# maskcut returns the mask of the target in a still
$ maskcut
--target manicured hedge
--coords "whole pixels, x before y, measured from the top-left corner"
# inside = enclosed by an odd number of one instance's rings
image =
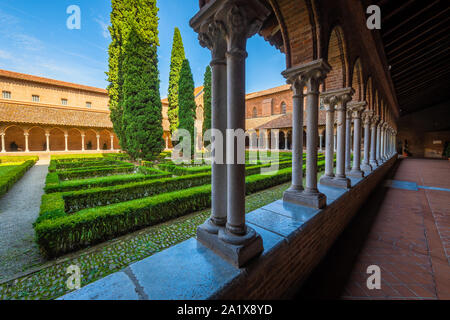
[[[65,181],[60,181],[56,173],[50,173],[47,177],[45,189],[45,193],[49,193],[71,191],[101,187],[113,186],[118,185],[135,182],[153,180],[163,178],[171,177],[173,174],[152,168],[140,168],[139,169],[142,173],[118,175],[86,179]]]
[[[39,158],[38,156],[0,156],[0,163],[4,163],[23,162],[28,161],[30,160],[36,162],[40,159]]]
[[[56,172],[57,175],[60,181],[67,180],[88,178],[111,175],[115,174],[128,173],[134,172],[136,170],[134,164],[130,164],[126,165],[117,166],[109,167],[102,167],[81,169],[69,170],[60,172]]]
[[[211,186],[207,185],[195,187],[105,206],[81,210],[73,214],[66,214],[64,199],[61,193],[47,194],[43,196],[40,215],[35,224],[36,240],[43,254],[49,257],[54,257],[104,241],[152,225],[210,207],[211,194]],[[265,175],[259,174],[246,177],[246,193],[250,194],[291,180],[291,167],[277,171],[274,175]],[[318,165],[319,169],[323,169],[325,161],[319,161]]]
[[[4,195],[27,171],[29,169],[36,163],[36,159],[28,160],[21,164],[8,166],[0,166],[0,196]]]

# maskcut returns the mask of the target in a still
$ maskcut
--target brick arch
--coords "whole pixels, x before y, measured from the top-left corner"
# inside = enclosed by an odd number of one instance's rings
[[[68,130],[68,149],[71,150],[82,150],[82,141],[81,134],[82,134],[81,130],[80,130],[76,128],[72,128]]]
[[[363,77],[361,62],[359,58],[357,58],[354,63],[353,65],[350,86],[355,90],[355,94],[353,96],[353,101],[360,101],[364,100],[365,96],[364,90]]]
[[[270,0],[270,2],[281,28],[285,47],[287,68],[309,62],[317,58],[317,27],[315,14],[310,0],[284,1],[278,1]]]
[[[56,127],[54,128],[53,128],[49,131],[50,135],[50,150],[53,151],[64,151],[65,149],[65,133],[63,129]]]
[[[346,87],[347,81],[348,56],[346,42],[345,44],[344,34],[340,26],[335,26],[331,31],[329,36],[329,40],[327,46],[327,54],[326,58],[332,69],[328,75],[325,81],[325,89],[328,90],[337,89]]]
[[[29,150],[32,151],[46,151],[47,147],[46,142],[46,135],[45,137],[46,132],[43,128],[38,126],[34,126],[28,130],[29,136]]]
[[[21,127],[17,125],[10,125],[4,129],[5,137],[5,144],[6,150],[7,152],[18,151],[25,151],[25,135],[24,137],[25,130]],[[17,150],[15,150],[16,145],[17,146]]]
[[[100,150],[110,150],[111,148],[111,133],[109,130],[105,129],[104,128],[101,132],[100,130]],[[106,149],[105,147],[106,145]]]
[[[85,132],[85,150],[92,150],[97,150],[97,132],[92,129],[87,129]],[[91,144],[91,148],[89,149],[88,147],[89,141]]]
[[[366,82],[365,88],[364,95],[363,99],[368,103],[370,109],[372,110],[376,109],[374,108],[373,91],[373,84],[372,77],[369,76]]]

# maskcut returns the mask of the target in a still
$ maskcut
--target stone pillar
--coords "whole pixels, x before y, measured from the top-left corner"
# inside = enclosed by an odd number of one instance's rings
[[[272,130],[273,134],[274,132],[275,140],[274,138],[275,142],[275,146],[272,147],[273,150],[278,151],[280,150],[279,146],[280,138],[280,133],[279,129]]]
[[[97,151],[100,151],[100,136],[98,133],[96,137],[97,139]]]
[[[68,149],[68,134],[66,133],[64,134],[65,142],[65,150],[66,152],[70,151]]]
[[[270,134],[268,130],[267,129],[264,133],[264,150],[269,150],[270,138]]]
[[[352,127],[352,111],[348,108],[347,107],[346,114],[346,130],[345,151],[345,168],[346,172],[350,172],[351,170],[351,155]]]
[[[320,209],[326,206],[326,196],[318,191],[317,184],[317,159],[318,151],[317,147],[318,135],[318,120],[319,98],[319,85],[325,79],[326,75],[331,69],[327,62],[321,59],[306,64],[294,67],[283,72],[283,74],[286,78],[291,79],[291,83],[298,81],[307,85],[307,136],[306,179],[305,190],[301,192],[297,190],[293,192],[286,191],[284,195],[284,201]],[[293,127],[297,130],[295,135],[293,131],[293,141],[299,138],[303,139],[302,134],[296,133],[303,130],[303,122],[297,119],[293,121]],[[298,149],[298,156],[293,152],[293,158],[303,158],[302,151]],[[297,101],[299,109],[301,107],[301,103]],[[303,113],[303,110],[297,112]]]
[[[85,134],[81,134],[82,142],[82,151],[85,151]]]
[[[288,145],[288,131],[286,131],[288,130],[284,131],[285,142],[285,146],[284,150],[287,151],[289,150]]]
[[[114,136],[112,135],[110,136],[111,142],[111,151],[114,151]],[[167,143],[167,140],[166,141]]]
[[[212,75],[211,100],[211,106],[212,152],[212,170],[211,183],[212,187],[211,200],[211,216],[204,224],[200,226],[197,233],[198,237],[202,238],[202,230],[212,234],[218,234],[220,228],[225,226],[227,219],[227,166],[225,162],[226,148],[227,108],[227,67],[226,54],[227,48],[225,27],[222,23],[215,21],[208,21],[202,26],[202,30],[199,34],[200,45],[211,50],[211,63],[210,63]],[[216,134],[223,138],[215,137]]]
[[[294,74],[289,79],[289,75],[286,70],[284,76],[288,78],[288,83],[292,83],[291,89],[293,92],[293,102],[292,125],[292,142],[291,146],[292,152],[292,183],[289,189],[284,192],[283,199],[287,201],[294,199],[299,196],[304,189],[303,186],[303,120],[304,98],[303,94],[304,82],[298,79],[298,75]]]
[[[335,145],[334,147],[335,139],[334,130],[335,114],[335,110],[337,102],[337,97],[334,95],[325,95],[323,99],[326,111],[326,127],[325,150],[325,172],[320,181],[321,184],[328,184],[333,181],[334,175],[334,157]]]
[[[333,150],[335,153],[337,150],[337,133],[334,134]],[[334,125],[332,126],[334,127]],[[334,130],[334,128],[332,129]]]
[[[345,146],[346,142],[346,121],[347,105],[355,91],[351,88],[344,88],[331,91],[322,94],[327,110],[327,135],[326,139],[330,141],[335,138],[337,145],[333,148],[327,141],[326,148],[326,172],[320,181],[321,184],[343,188],[350,188],[350,180],[346,177],[345,170],[345,154],[346,150]],[[329,119],[328,115],[330,107],[333,103],[336,112],[336,121]],[[331,150],[335,149],[337,153],[336,158],[336,174],[333,173],[333,167],[334,155]],[[334,126],[336,122],[336,135],[333,136]]]
[[[50,152],[50,133],[48,132],[45,133],[46,139],[46,152]]]
[[[255,231],[245,223],[245,165],[238,157],[238,152],[245,155],[245,145],[236,145],[234,135],[245,131],[245,63],[247,55],[246,48],[247,39],[259,31],[263,23],[270,13],[266,6],[256,0],[239,1],[231,0],[215,1],[207,6],[202,7],[201,11],[190,21],[191,27],[205,39],[211,44],[216,38],[217,32],[206,33],[213,28],[226,31],[226,41],[227,47],[226,60],[227,112],[227,132],[228,138],[226,142],[227,167],[226,194],[227,211],[225,227],[219,226],[218,236],[198,229],[197,239],[214,251],[219,251],[221,256],[237,267],[242,267],[251,259],[259,255],[263,250],[262,238]],[[218,34],[225,34],[220,30]],[[212,51],[214,56],[214,46]]]
[[[378,165],[376,158],[377,138],[377,125],[379,120],[379,116],[378,115],[374,115],[371,120],[371,127],[370,125],[371,131],[371,143],[370,160],[370,164],[372,168],[373,169],[377,167]]]
[[[5,141],[5,137],[6,133],[2,133],[4,132],[0,133],[1,139],[1,152],[4,153],[6,152]]]
[[[319,152],[323,152],[323,146],[322,148],[323,142],[323,134],[319,134]]]
[[[381,156],[380,158],[381,142],[381,128],[383,124],[383,122],[381,119],[377,126],[377,135],[376,152],[376,161],[378,165],[381,165],[382,163]]]
[[[367,109],[363,112],[364,134],[364,156],[363,163],[361,167],[361,168],[364,172],[368,172],[370,173],[373,169],[370,164],[370,147],[371,137],[370,139],[371,133],[370,128],[371,120],[373,116],[373,111]]]
[[[24,132],[25,142],[25,152],[29,152],[29,134],[28,132]]]
[[[352,111],[352,116],[354,124],[354,135],[353,148],[354,152],[353,157],[353,165],[352,169],[348,174],[348,176],[361,178],[365,176],[361,168],[361,115],[367,104],[364,100],[361,102],[353,102],[350,107]]]
[[[388,123],[386,122],[383,129],[383,151],[382,155],[384,163],[388,158],[387,154],[388,138],[388,133],[387,131],[388,127]]]

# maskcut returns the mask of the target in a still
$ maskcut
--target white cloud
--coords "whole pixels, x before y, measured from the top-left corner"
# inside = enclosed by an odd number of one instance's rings
[[[110,38],[110,34],[108,28],[108,24],[104,21],[105,20],[101,17],[97,18],[94,18],[94,20],[100,27],[102,32],[102,36],[106,39]]]

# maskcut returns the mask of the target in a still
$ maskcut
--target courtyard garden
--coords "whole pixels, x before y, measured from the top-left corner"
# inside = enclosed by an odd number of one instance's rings
[[[163,153],[154,161],[132,161],[126,154],[78,155],[52,156],[48,169],[39,215],[34,223],[35,239],[44,262],[26,269],[22,276],[0,283],[0,299],[52,299],[68,292],[66,270],[69,265],[80,265],[83,285],[87,284],[178,243],[195,236],[197,227],[206,220],[210,213],[211,189],[211,165],[206,161],[195,161],[191,163],[175,164],[170,158],[170,153]],[[252,211],[281,198],[291,179],[292,155],[288,152],[280,152],[276,162],[278,169],[268,174],[260,173],[272,165],[267,158],[255,158],[253,153],[246,152],[246,212]],[[324,169],[324,156],[320,154],[318,160],[319,170]]]

